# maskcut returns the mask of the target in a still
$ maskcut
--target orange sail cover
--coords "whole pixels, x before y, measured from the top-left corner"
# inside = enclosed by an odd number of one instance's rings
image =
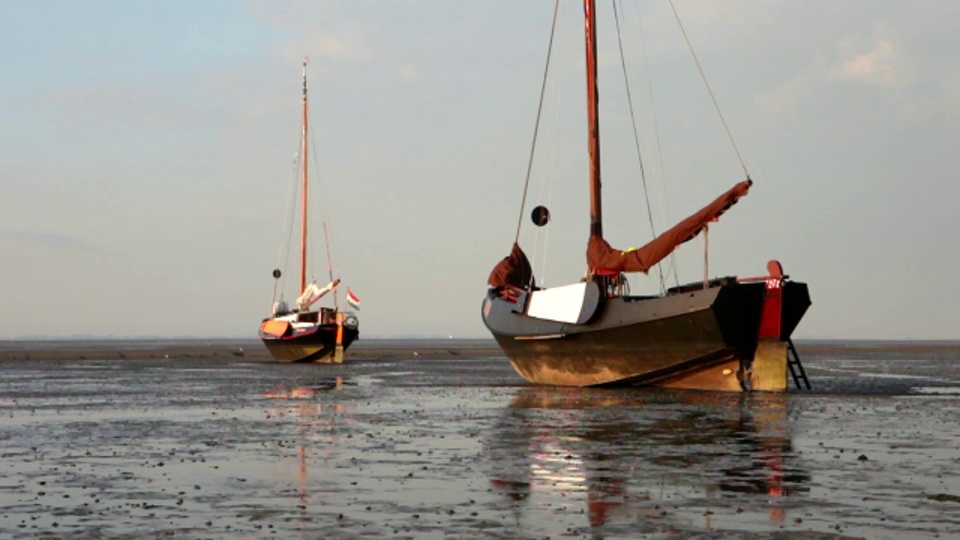
[[[708,205],[660,235],[642,247],[632,251],[622,252],[613,248],[600,236],[591,236],[588,243],[587,258],[589,268],[594,271],[600,270],[630,272],[646,272],[652,267],[675,250],[681,244],[693,238],[710,222],[715,220],[741,197],[747,194],[752,181],[748,180],[739,183]]]
[[[526,256],[518,244],[514,243],[510,255],[499,262],[492,271],[488,279],[488,284],[493,288],[509,286],[519,288],[525,288],[533,282],[532,268]]]

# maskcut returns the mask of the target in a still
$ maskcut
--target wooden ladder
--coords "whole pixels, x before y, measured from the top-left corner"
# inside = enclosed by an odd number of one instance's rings
[[[788,367],[795,383],[797,389],[802,389],[801,380],[805,386],[806,390],[812,389],[802,364],[799,355],[791,339],[787,339],[788,351]]]

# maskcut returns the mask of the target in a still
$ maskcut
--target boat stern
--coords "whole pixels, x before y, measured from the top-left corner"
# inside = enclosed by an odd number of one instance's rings
[[[752,362],[751,389],[761,391],[781,392],[786,391],[789,383],[788,375],[791,371],[791,335],[811,304],[808,287],[805,283],[790,281],[788,276],[783,273],[782,267],[778,261],[773,260],[768,263],[769,275],[761,279],[764,285],[764,303],[757,334],[757,346]],[[799,379],[795,373],[794,377],[799,386]],[[798,356],[794,361],[799,364]]]

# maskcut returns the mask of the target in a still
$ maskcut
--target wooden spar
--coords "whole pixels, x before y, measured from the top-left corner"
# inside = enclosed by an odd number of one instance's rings
[[[588,128],[588,146],[590,162],[590,235],[602,237],[601,175],[600,170],[600,141],[598,107],[597,72],[597,50],[595,7],[595,0],[584,0],[587,84]]]
[[[308,145],[308,109],[306,72],[307,58],[304,58],[303,65],[303,85],[302,108],[302,142],[301,146],[302,176],[301,241],[300,252],[300,295],[304,292],[306,285],[307,238],[308,198],[308,155],[307,151]]]

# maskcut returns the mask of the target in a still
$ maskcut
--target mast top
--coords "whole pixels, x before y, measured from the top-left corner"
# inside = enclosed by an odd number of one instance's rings
[[[303,89],[303,96],[305,101],[307,94],[307,83],[306,70],[309,59],[308,57],[303,57],[302,67]]]

